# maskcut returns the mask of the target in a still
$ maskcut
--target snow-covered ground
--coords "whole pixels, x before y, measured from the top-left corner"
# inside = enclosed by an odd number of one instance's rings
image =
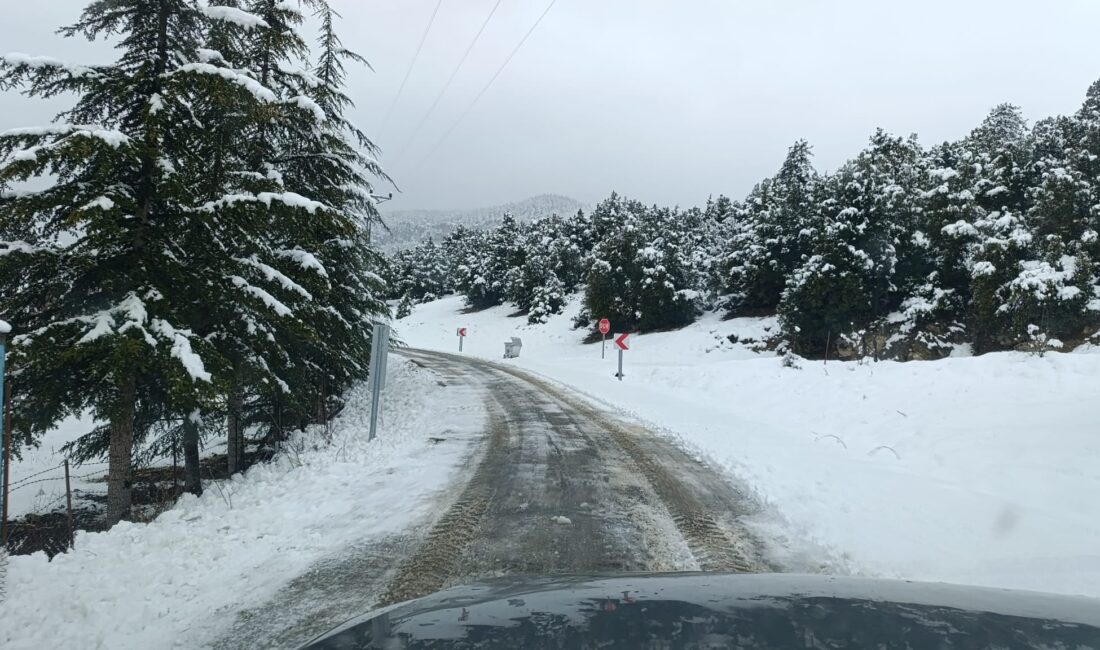
[[[622,383],[613,378],[615,357],[609,342],[606,361],[600,359],[600,344],[581,344],[584,333],[570,328],[577,302],[545,325],[531,326],[505,306],[465,315],[460,297],[450,297],[417,307],[411,315],[395,323],[396,336],[415,347],[457,352],[456,327],[468,327],[464,353],[499,360],[508,337],[522,337],[522,354],[513,363],[569,385],[594,398],[670,432],[744,481],[769,505],[769,514],[755,521],[781,563],[798,570],[816,562],[831,571],[1100,596],[1100,410],[1100,356],[1095,349],[1037,357],[1018,352],[924,362],[842,363],[801,361],[801,369],[784,368],[779,358],[727,341],[728,334],[757,339],[777,325],[770,319],[721,320],[714,314],[681,331],[631,337]]]
[[[431,519],[442,500],[433,497],[453,481],[482,431],[484,416],[479,399],[460,386],[440,386],[435,375],[393,356],[378,439],[367,445],[370,393],[362,386],[351,391],[348,408],[334,421],[332,445],[312,447],[319,434],[300,437],[274,462],[257,466],[229,481],[208,485],[201,499],[188,495],[149,525],[122,523],[106,533],[77,534],[76,550],[48,561],[43,553],[9,558],[5,601],[0,606],[0,646],[7,650],[50,648],[201,648],[229,628],[237,612],[261,603],[320,559]]]

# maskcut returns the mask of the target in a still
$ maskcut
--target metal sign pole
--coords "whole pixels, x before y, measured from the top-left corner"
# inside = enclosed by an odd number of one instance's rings
[[[606,355],[606,347],[607,335],[605,332],[602,336],[601,359],[605,359]]]
[[[619,348],[618,353],[618,371],[616,375],[620,382],[623,378],[623,350]]]
[[[459,336],[459,352],[463,352],[463,347],[464,337],[460,335]]]
[[[389,337],[389,325],[375,321],[373,325],[371,359],[368,379],[371,391],[371,407],[370,426],[368,442],[373,440],[376,436],[382,389],[385,387]]]
[[[0,407],[4,411],[0,426],[0,486],[7,486],[8,457],[10,452],[9,443],[11,433],[8,430],[10,422],[10,398],[4,387],[5,363],[8,333],[10,333],[10,326],[0,319],[0,399],[3,403]],[[0,511],[3,515],[0,519],[0,542],[6,544],[6,537],[8,497],[7,491],[0,487]]]

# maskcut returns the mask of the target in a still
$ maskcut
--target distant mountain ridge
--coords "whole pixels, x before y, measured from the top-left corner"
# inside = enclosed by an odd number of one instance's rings
[[[545,194],[519,201],[491,207],[471,209],[406,210],[383,212],[382,216],[389,230],[377,229],[375,239],[376,245],[384,252],[390,252],[411,247],[430,237],[438,241],[460,226],[471,228],[486,228],[496,226],[506,214],[512,214],[518,221],[526,222],[553,215],[569,216],[588,206],[578,201],[562,195]]]

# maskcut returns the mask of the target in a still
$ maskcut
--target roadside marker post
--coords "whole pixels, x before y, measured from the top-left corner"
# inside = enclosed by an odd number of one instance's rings
[[[461,327],[457,329],[457,335],[459,339],[459,352],[463,352],[463,345],[464,339],[467,335],[467,327]]]
[[[615,376],[622,382],[623,377],[623,352],[630,349],[627,340],[630,335],[629,333],[622,333],[613,341],[618,349],[618,371]]]
[[[374,321],[373,326],[368,380],[372,397],[370,421],[370,428],[368,442],[373,440],[376,436],[378,417],[380,409],[381,391],[385,388],[390,329],[387,324]]]
[[[7,340],[11,330],[10,326],[4,321],[0,319],[0,408],[3,412],[0,422],[0,543],[6,544],[7,530],[8,493],[10,452],[10,385],[6,393],[4,383]]]
[[[607,335],[610,331],[610,321],[606,318],[604,318],[599,321],[598,327],[602,336],[601,355],[601,359],[605,359]]]

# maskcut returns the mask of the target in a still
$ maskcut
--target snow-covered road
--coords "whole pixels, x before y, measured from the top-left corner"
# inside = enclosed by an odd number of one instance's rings
[[[433,497],[436,516],[430,527],[414,527],[386,537],[371,537],[317,563],[267,602],[255,605],[238,617],[237,624],[215,646],[219,648],[294,647],[346,618],[375,607],[430,594],[446,587],[507,575],[595,574],[656,571],[768,571],[759,544],[741,523],[758,509],[727,477],[691,457],[668,440],[611,415],[568,392],[521,371],[486,361],[409,349],[402,354],[479,403],[488,417],[483,438],[470,461],[450,489]]]
[[[757,507],[722,474],[695,460],[665,438],[618,419],[563,390],[522,371],[489,362],[434,352],[408,351],[412,360],[444,375],[447,380],[480,387],[489,417],[489,440],[485,455],[462,495],[432,533],[428,542],[403,567],[384,601],[394,602],[431,593],[443,587],[498,575],[590,574],[647,571],[766,571],[759,546],[740,521]]]

